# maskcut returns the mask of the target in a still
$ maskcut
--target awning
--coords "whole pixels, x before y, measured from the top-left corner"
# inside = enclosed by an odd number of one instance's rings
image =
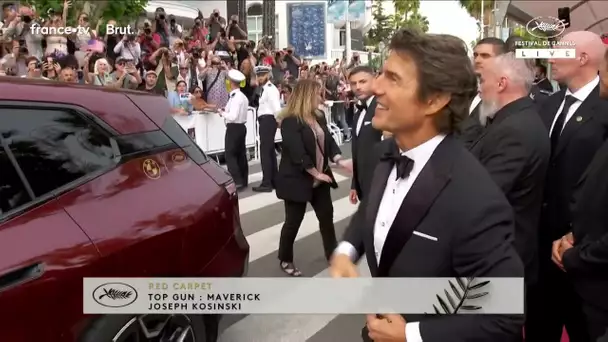
[[[192,7],[174,2],[175,1],[149,1],[146,7],[146,12],[151,13],[155,12],[156,8],[160,7],[164,8],[165,12],[169,15],[174,15],[174,17],[191,19],[192,20],[198,16],[198,10],[196,7]]]
[[[507,14],[524,24],[533,18],[541,16],[545,17],[549,16],[553,17],[557,17],[558,8],[563,7],[569,7],[571,12],[570,17],[571,26],[565,31],[567,32],[588,30],[600,34],[608,33],[608,1],[589,0],[559,1],[545,1],[511,0],[509,6]]]

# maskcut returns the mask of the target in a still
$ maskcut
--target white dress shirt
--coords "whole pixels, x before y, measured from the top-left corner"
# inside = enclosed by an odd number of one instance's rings
[[[558,109],[553,121],[549,135],[550,135],[553,130],[554,126],[559,114],[562,110],[564,105],[565,97],[569,95],[573,96],[577,101],[572,104],[567,113],[562,128],[562,132],[568,121],[573,117],[573,116],[576,111],[586,99],[593,91],[599,83],[599,76],[596,76],[593,80],[575,92],[573,94],[568,88],[565,94],[564,99]]]
[[[265,115],[271,115],[276,116],[280,112],[281,108],[281,101],[280,92],[272,82],[268,81],[263,87],[263,91],[259,99],[258,117]]]
[[[230,92],[230,97],[224,111],[222,115],[227,123],[238,123],[243,124],[247,122],[248,102],[249,102],[246,96],[242,93],[240,89],[235,89]]]
[[[469,109],[469,115],[471,115],[474,109],[478,106],[481,101],[480,95],[478,93],[473,100]]]
[[[375,220],[374,229],[374,251],[376,259],[379,263],[385,241],[395,218],[400,209],[402,203],[415,181],[439,144],[443,141],[446,135],[439,135],[410,150],[400,153],[414,161],[413,167],[408,177],[404,179],[396,179],[397,172],[397,168],[393,167],[388,179],[379,207]],[[406,340],[409,342],[423,342],[419,330],[419,322],[408,322],[406,325]],[[352,260],[356,260],[358,257],[355,247],[348,242],[344,241],[339,244],[336,250],[336,254],[347,254]],[[414,234],[422,234],[414,231]]]
[[[356,128],[356,135],[358,136],[362,126],[363,126],[364,120],[366,114],[366,110],[362,110],[358,115],[359,115]],[[366,100],[366,108],[370,108],[369,107],[374,98],[374,96],[372,96]]]

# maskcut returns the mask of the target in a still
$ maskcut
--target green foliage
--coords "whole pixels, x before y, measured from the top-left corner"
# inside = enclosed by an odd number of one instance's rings
[[[67,25],[72,26],[77,25],[77,20],[80,13],[88,13],[91,26],[95,27],[99,22],[104,24],[111,19],[115,20],[120,24],[126,24],[132,21],[141,15],[145,10],[148,0],[115,0],[109,1],[101,0],[97,1],[76,0],[72,0],[68,10]],[[62,11],[64,7],[64,0],[26,0],[21,2],[33,7],[40,16],[45,17],[49,10]]]
[[[532,42],[537,42],[541,43],[549,40],[545,38],[539,38],[534,36],[530,34],[526,28],[527,27],[521,26],[513,29],[513,35],[516,35],[523,38],[525,41]],[[539,48],[539,46],[529,45],[531,46],[525,46],[520,48]]]
[[[482,1],[480,0],[459,0],[460,5],[473,17],[479,19],[481,15]],[[483,2],[484,12],[488,13],[490,11],[494,8],[494,0],[485,0]]]
[[[372,7],[372,15],[374,23],[373,27],[369,30],[365,38],[366,38],[365,44],[368,46],[377,46],[381,42],[387,43],[393,31],[390,25],[390,16],[385,14],[384,11],[381,0],[373,0]]]
[[[420,0],[393,0],[393,4],[395,8],[395,14],[391,16],[390,24],[393,32],[401,28],[407,28],[419,30],[423,32],[427,32],[429,27],[428,19],[419,12],[420,8]]]

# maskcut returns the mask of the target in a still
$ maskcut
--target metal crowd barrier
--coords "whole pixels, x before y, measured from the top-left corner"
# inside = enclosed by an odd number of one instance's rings
[[[224,141],[225,125],[222,118],[215,112],[203,111],[187,116],[174,118],[183,129],[190,134],[200,148],[207,154],[214,157],[223,154],[225,150]],[[260,160],[260,141],[257,109],[249,106],[248,111],[247,133],[246,144],[248,149],[252,150],[254,160]],[[327,101],[324,109],[324,113],[328,124],[328,128],[333,138],[339,146],[343,144],[343,132],[333,120],[331,113],[331,106],[336,102]],[[275,143],[281,143],[282,139],[280,129],[278,129],[275,138]]]

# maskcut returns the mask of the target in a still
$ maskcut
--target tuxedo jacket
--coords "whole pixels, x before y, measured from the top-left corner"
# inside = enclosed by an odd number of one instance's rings
[[[378,158],[377,153],[377,143],[381,141],[382,135],[382,131],[375,129],[371,123],[377,105],[375,97],[371,102],[364,115],[362,126],[357,135],[357,127],[360,116],[359,111],[355,112],[352,128],[352,139],[351,144],[353,160],[353,175],[351,188],[357,191],[358,198],[361,200],[367,194],[374,168]]]
[[[563,254],[563,264],[567,273],[573,279],[577,292],[586,304],[595,308],[608,316],[608,297],[606,293],[608,286],[608,155],[608,141],[600,149],[578,183],[572,206],[572,232],[574,236],[574,247]]]
[[[544,201],[542,208],[539,240],[540,244],[539,249],[539,254],[549,256],[552,242],[560,238],[571,230],[572,219],[570,214],[571,204],[575,188],[596,153],[608,135],[608,102],[599,98],[599,86],[597,86],[576,111],[573,116],[565,125],[561,134],[557,148],[553,151],[546,179]],[[544,104],[540,112],[548,134],[565,95],[565,88],[551,96]],[[552,264],[548,256],[545,260],[552,268]]]
[[[374,252],[374,225],[379,207],[393,163],[379,160],[373,175],[369,196],[365,197],[345,233],[344,240],[350,242],[361,255],[365,250],[372,277],[523,277],[523,265],[513,246],[514,224],[513,213],[508,201],[480,163],[454,137],[448,136],[440,144],[416,179],[404,200],[389,231],[378,263]],[[470,315],[428,316],[406,315],[406,321],[412,322],[419,321],[421,335],[424,342],[512,341],[521,338],[523,318],[506,315]],[[389,138],[380,143],[382,153],[394,153],[398,149],[393,139]],[[413,230],[435,237],[435,241],[413,234]],[[436,301],[435,296],[428,298],[429,306]]]
[[[312,198],[314,178],[305,170],[316,167],[317,141],[314,133],[310,126],[295,117],[291,116],[282,120],[281,125],[281,132],[283,139],[280,161],[276,181],[276,195],[280,199],[298,202],[309,202]],[[318,170],[328,175],[332,178],[331,188],[337,188],[338,187],[333,174],[329,165],[329,160],[333,160],[336,155],[341,154],[340,150],[328,129],[326,120],[324,115],[317,115],[317,120],[325,134],[323,150],[323,170]]]
[[[484,131],[479,139],[471,145],[470,151],[486,169],[492,178],[502,190],[512,207],[515,215],[515,247],[525,266],[527,284],[535,283],[538,269],[537,239],[545,178],[550,158],[550,140],[543,123],[532,100],[526,96],[505,106],[496,113],[491,123]]]

